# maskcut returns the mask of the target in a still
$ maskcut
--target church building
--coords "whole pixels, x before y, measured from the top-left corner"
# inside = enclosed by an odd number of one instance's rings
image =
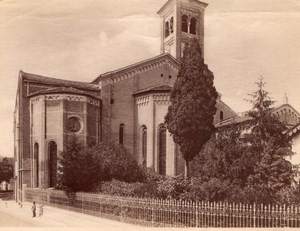
[[[102,74],[90,82],[82,82],[59,79],[20,71],[14,116],[14,152],[16,165],[16,201],[22,200],[22,190],[24,184],[32,188],[54,188],[57,182],[57,170],[59,153],[64,150],[68,138],[75,134],[83,145],[87,147],[105,141],[122,144],[131,152],[139,163],[151,168],[160,174],[173,176],[184,172],[184,162],[179,153],[179,149],[164,125],[164,120],[170,101],[170,93],[178,72],[185,42],[190,38],[196,38],[204,51],[204,12],[208,4],[195,0],[168,0],[158,12],[161,19],[161,54],[143,61]],[[217,101],[217,111],[215,115],[214,122],[219,125],[233,118],[238,118],[237,114],[222,101],[220,92]],[[296,121],[293,125],[295,135],[299,131],[300,114],[293,110],[293,117]]]

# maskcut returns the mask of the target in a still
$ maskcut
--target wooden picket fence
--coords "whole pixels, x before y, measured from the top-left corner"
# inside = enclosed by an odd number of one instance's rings
[[[179,200],[168,200],[144,198],[138,198],[120,197],[100,194],[84,193],[76,193],[76,197],[69,199],[64,192],[55,190],[45,190],[29,188],[25,190],[25,200],[30,202],[34,201],[56,207],[120,221],[152,227],[222,227],[220,228],[234,227],[300,227],[300,206],[286,205],[250,205],[235,203],[194,202]]]

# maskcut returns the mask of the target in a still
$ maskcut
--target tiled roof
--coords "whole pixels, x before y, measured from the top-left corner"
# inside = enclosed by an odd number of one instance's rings
[[[238,116],[232,117],[228,119],[221,121],[216,124],[215,123],[215,127],[220,128],[218,127],[222,127],[229,126],[235,124],[243,123],[243,122],[251,120],[251,117],[244,115],[240,116]]]
[[[28,73],[21,71],[20,72],[20,76],[25,80],[36,82],[43,84],[47,84],[60,86],[69,87],[74,87],[80,89],[95,91],[99,91],[99,89],[98,85],[93,84],[85,82],[75,81],[66,80],[49,77]]]
[[[101,79],[109,77],[113,75],[117,75],[123,72],[129,71],[129,70],[138,68],[144,65],[150,64],[162,59],[168,58],[169,60],[179,67],[180,64],[179,63],[174,57],[167,53],[164,53],[142,61],[135,63],[131,65],[126,66],[115,70],[104,73],[100,75],[90,83],[97,84]]]
[[[240,124],[244,122],[250,121],[252,118],[245,113],[242,113],[244,114],[234,117],[221,121],[216,124],[215,125],[216,128],[220,128],[236,124]],[[300,122],[293,127],[289,129],[289,128],[286,124],[287,130],[285,133],[286,133],[290,136],[292,136],[296,134],[300,131]],[[299,114],[291,105],[287,104],[284,104],[277,107],[273,108],[271,112],[273,113],[282,108],[287,107],[291,108],[291,109],[295,110],[295,112]]]
[[[97,97],[84,91],[79,90],[71,87],[58,87],[56,88],[52,88],[44,90],[38,91],[30,95],[31,97],[33,96],[47,94],[54,94],[65,93],[72,94],[83,95],[99,99]]]
[[[160,85],[144,89],[141,90],[134,93],[133,95],[135,96],[148,93],[161,92],[170,92],[172,88],[171,86],[164,84],[162,85]]]

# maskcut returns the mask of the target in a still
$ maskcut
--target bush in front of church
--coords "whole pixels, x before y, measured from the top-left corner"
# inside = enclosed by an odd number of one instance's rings
[[[161,198],[162,194],[158,189],[160,184],[165,180],[165,176],[160,175],[150,168],[141,167],[143,178],[138,182],[127,182],[114,179],[110,181],[106,181],[94,188],[93,192],[97,192],[117,196],[139,197],[144,198]]]
[[[100,164],[94,162],[94,157],[91,152],[86,152],[83,148],[77,137],[73,136],[67,142],[65,151],[60,153],[59,162],[58,186],[55,188],[61,189],[67,192],[90,191],[101,179],[98,173],[100,167]]]
[[[101,188],[101,183],[105,181],[117,180],[127,182],[141,182],[146,180],[146,172],[142,167],[138,165],[136,161],[132,155],[124,146],[106,143],[100,143],[90,148],[84,149],[76,137],[74,135],[69,141],[66,146],[66,150],[60,154],[59,177],[58,188],[68,192],[76,192],[80,191],[87,192],[91,191],[100,186]]]
[[[108,182],[103,182],[100,189],[96,189],[95,191],[105,194],[117,196],[134,197],[144,198],[145,197],[154,197],[152,190],[150,189],[148,184],[144,182],[138,182],[130,183],[122,181],[117,180],[113,180]]]
[[[94,157],[94,164],[98,165],[99,173],[98,173],[102,181],[110,181],[114,179],[117,180],[127,182],[143,182],[146,178],[146,174],[142,167],[138,165],[135,159],[132,155],[123,145],[119,145],[108,143],[100,143],[87,150],[87,152]]]

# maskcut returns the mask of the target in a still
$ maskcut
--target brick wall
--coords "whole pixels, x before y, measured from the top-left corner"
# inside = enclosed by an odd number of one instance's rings
[[[132,94],[140,90],[149,88],[157,85],[166,84],[173,85],[176,78],[176,72],[168,66],[168,63],[159,67],[156,67],[152,69],[135,75],[130,78],[103,86],[101,91],[103,104],[103,138],[115,143],[119,143],[119,127],[122,123],[125,125],[124,130],[124,144],[129,150],[131,152],[135,154],[135,142],[137,138],[137,131],[135,128],[135,100]]]

